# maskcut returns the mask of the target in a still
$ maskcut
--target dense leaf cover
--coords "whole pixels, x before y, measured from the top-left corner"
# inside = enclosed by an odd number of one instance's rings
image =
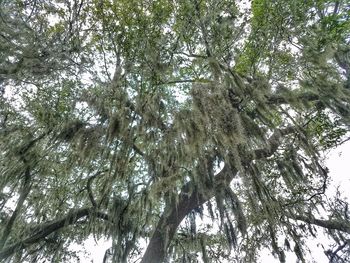
[[[111,238],[112,246],[106,253],[104,262],[225,262],[257,262],[261,249],[268,248],[280,262],[286,262],[287,251],[293,252],[302,263],[308,261],[307,238],[325,232],[333,246],[325,245],[325,253],[331,262],[345,262],[350,259],[349,248],[350,228],[348,204],[340,195],[326,196],[330,180],[323,162],[323,152],[342,143],[346,138],[350,122],[350,8],[346,1],[262,0],[246,1],[218,0],[160,0],[156,1],[114,0],[0,0],[0,260],[8,262],[79,262],[78,257],[69,245],[82,242],[91,236]]]

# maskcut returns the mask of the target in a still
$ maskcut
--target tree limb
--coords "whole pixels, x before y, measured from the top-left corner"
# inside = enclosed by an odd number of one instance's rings
[[[94,197],[91,186],[94,179],[101,174],[108,171],[108,169],[104,169],[106,170],[99,171],[95,173],[95,174],[88,178],[87,182],[87,186],[86,187],[90,201],[95,208],[97,207],[97,203]]]
[[[287,217],[295,220],[299,220],[304,222],[310,224],[316,225],[321,227],[334,230],[338,230],[350,234],[350,223],[348,222],[337,220],[325,220],[317,219],[310,215],[311,216],[299,215],[288,215]]]
[[[298,130],[295,126],[288,126],[288,127],[281,129],[277,129],[268,140],[268,147],[257,149],[253,152],[253,156],[250,158],[249,162],[253,159],[261,159],[269,157],[274,153],[275,153],[278,148],[280,144],[280,141],[282,137],[295,132]]]
[[[6,247],[0,251],[0,261],[7,258],[17,251],[27,248],[31,245],[39,242],[49,235],[69,225],[75,224],[79,219],[86,216],[88,217],[92,215],[105,220],[109,220],[107,215],[101,212],[97,211],[94,208],[88,207],[74,210],[70,212],[62,218],[54,221],[42,224],[36,227],[38,230],[33,233],[29,236],[11,245]]]
[[[15,209],[6,225],[1,238],[0,241],[0,250],[3,248],[10,234],[13,227],[15,221],[20,212],[27,197],[30,191],[30,186],[31,176],[30,169],[28,166],[24,174],[24,180],[20,195]]]
[[[306,92],[304,93],[296,94],[294,98],[293,96],[293,100],[301,100],[312,101],[316,101],[320,99],[320,96],[314,93],[310,92]],[[280,104],[285,104],[289,103],[285,96],[284,96],[281,94],[275,94],[267,98],[267,104],[273,105]]]

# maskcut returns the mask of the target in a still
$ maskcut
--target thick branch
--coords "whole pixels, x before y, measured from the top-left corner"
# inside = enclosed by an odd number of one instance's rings
[[[91,186],[94,179],[101,174],[108,171],[107,169],[105,170],[96,172],[94,175],[89,178],[88,177],[87,183],[87,187],[86,187],[87,189],[89,198],[94,208],[95,207],[96,209],[97,205],[97,204],[94,197]]]
[[[156,85],[172,85],[176,84],[189,83],[198,83],[198,80],[196,79],[181,79],[177,80],[167,81],[161,82],[158,84]]]
[[[338,230],[350,234],[350,223],[337,220],[325,220],[317,219],[312,216],[296,215],[292,215],[288,216],[288,217],[295,220],[299,220],[304,222],[310,224],[316,225],[321,227],[333,230]]]
[[[251,159],[261,159],[269,157],[274,153],[275,153],[278,148],[280,144],[281,139],[285,136],[289,134],[291,134],[297,131],[297,128],[294,126],[288,126],[288,127],[281,129],[277,129],[273,134],[268,140],[268,147],[263,148],[255,150]],[[250,159],[249,162],[251,161]]]
[[[24,174],[24,179],[23,184],[19,198],[15,209],[6,225],[1,238],[0,243],[0,250],[3,248],[12,230],[14,223],[18,216],[28,195],[30,191],[30,186],[31,176],[30,169],[28,166]]]
[[[47,131],[43,133],[36,138],[35,138],[30,141],[19,150],[19,153],[25,161],[24,155],[36,144],[36,143],[42,139],[47,135],[51,133],[51,130]]]
[[[38,230],[28,237],[9,246],[4,248],[0,252],[0,261],[5,259],[12,255],[15,252],[26,248],[31,245],[39,242],[49,235],[57,231],[66,226],[76,223],[79,219],[84,217],[93,215],[104,220],[108,220],[108,216],[105,214],[100,212],[96,212],[93,208],[82,208],[70,212],[64,217],[55,221],[43,224],[37,227]]]
[[[93,175],[95,176],[90,177],[87,182],[87,189],[89,198],[93,206],[93,207],[97,207],[97,204],[94,198],[94,197],[91,187],[92,182],[94,178],[96,178],[97,175]]]
[[[319,95],[316,94],[311,92],[306,92],[304,93],[296,94],[294,98],[293,96],[293,100],[316,101],[320,99]],[[288,104],[289,102],[286,98],[286,96],[285,96],[277,94],[270,96],[267,101],[268,104]]]
[[[19,198],[16,205],[15,209],[5,227],[0,240],[0,250],[4,247],[8,238],[9,237],[12,230],[14,224],[17,218],[30,191],[31,185],[31,177],[32,177],[31,173],[30,168],[27,163],[26,154],[36,143],[42,139],[51,132],[50,130],[43,133],[39,136],[35,138],[30,141],[24,146],[19,150],[20,157],[23,162],[26,166],[25,172],[24,173],[24,177],[23,184],[21,189]]]

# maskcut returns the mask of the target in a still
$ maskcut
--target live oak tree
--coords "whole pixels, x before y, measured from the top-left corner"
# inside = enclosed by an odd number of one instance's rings
[[[306,262],[309,254],[306,241],[308,237],[326,233],[331,245],[324,244],[325,253],[331,262],[345,262],[349,260],[350,228],[348,204],[340,195],[327,196],[330,179],[323,161],[323,152],[342,143],[346,139],[350,121],[350,40],[349,6],[345,1],[313,0],[286,0],[224,1],[182,0],[178,1],[90,0],[21,1],[0,0],[0,192],[0,260],[6,262],[74,262],[80,259],[68,245],[82,242],[92,235],[97,239],[104,237],[112,239],[112,246],[105,254],[104,262],[224,262],[256,262],[262,249],[267,248],[282,262],[286,262],[286,251],[294,252],[300,262]]]

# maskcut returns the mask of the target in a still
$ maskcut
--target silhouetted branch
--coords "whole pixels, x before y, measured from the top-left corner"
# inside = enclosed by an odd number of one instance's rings
[[[350,234],[350,222],[348,222],[337,220],[332,219],[328,220],[323,220],[314,218],[312,215],[304,216],[306,215],[288,215],[288,217],[295,220],[299,220],[309,224],[317,225],[318,226],[332,230],[338,230]]]
[[[27,197],[30,191],[30,186],[31,176],[30,169],[28,166],[24,174],[24,179],[23,184],[18,201],[16,205],[15,209],[6,225],[1,238],[0,243],[0,250],[3,248],[10,234],[13,227],[15,221],[20,212]]]
[[[109,220],[108,215],[101,212],[97,211],[93,208],[89,207],[90,208],[83,208],[74,210],[68,213],[67,215],[60,219],[56,220],[52,222],[44,223],[34,228],[39,230],[34,232],[29,236],[11,245],[6,247],[0,251],[0,260],[3,260],[7,258],[17,251],[27,248],[31,245],[39,242],[49,235],[65,227],[76,223],[80,218],[92,216],[92,215],[98,218],[105,220]]]

